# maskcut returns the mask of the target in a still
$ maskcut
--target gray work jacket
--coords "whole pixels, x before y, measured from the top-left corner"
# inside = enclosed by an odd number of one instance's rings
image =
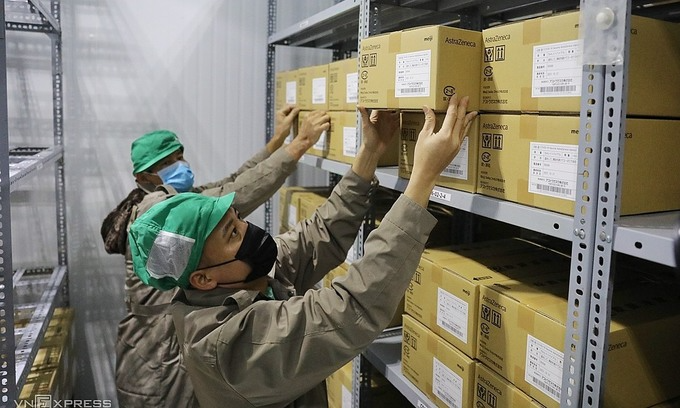
[[[179,350],[171,317],[166,312],[176,291],[160,291],[144,284],[134,273],[128,244],[125,257],[126,263],[126,302],[128,313],[119,324],[116,348],[116,382],[118,399],[121,407],[170,407],[175,408],[196,406],[190,381],[178,359]],[[234,205],[245,217],[273,195],[297,166],[297,161],[283,149],[279,149],[271,155],[264,149],[243,164],[234,174],[219,181],[196,187],[191,191],[212,196],[220,196],[236,191]],[[133,210],[128,225],[155,204],[177,193],[172,187],[163,186],[156,191],[148,193]]]
[[[317,210],[312,218],[298,224],[295,229],[276,237],[279,253],[274,276],[270,283],[275,299],[270,301],[259,292],[219,288],[211,291],[185,290],[178,294],[171,308],[185,366],[191,377],[197,398],[202,408],[225,407],[326,407],[325,378],[348,362],[367,347],[390,322],[415,270],[430,232],[437,220],[424,208],[404,196],[400,197],[365,244],[365,256],[352,264],[346,277],[335,280],[330,288],[310,289],[331,269],[342,262],[357,232],[358,224],[365,208],[369,186],[350,171],[336,187],[328,200]]]

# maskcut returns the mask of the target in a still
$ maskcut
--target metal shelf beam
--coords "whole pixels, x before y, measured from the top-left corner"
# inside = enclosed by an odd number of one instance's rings
[[[61,34],[61,29],[58,21],[49,10],[45,8],[41,0],[5,0],[4,4],[6,15],[6,22],[5,20],[6,29],[16,31],[24,31],[52,33]]]
[[[59,295],[62,293],[66,279],[67,268],[64,266],[60,266],[53,269],[47,278],[47,282],[35,282],[44,287],[41,297],[35,308],[30,321],[22,331],[22,335],[15,348],[16,370],[15,374],[16,378],[17,395],[18,395],[27,378],[38,351],[38,346],[42,343],[48,325],[56,306],[59,302]],[[30,269],[24,272],[24,278],[31,274]]]
[[[380,373],[416,407],[421,408],[434,408],[437,406],[409,380],[402,375],[401,364],[401,340],[402,342],[401,328],[388,331],[381,337],[372,343],[372,345],[362,354],[372,365]]]
[[[486,196],[436,186],[430,200],[450,207],[514,225],[553,237],[572,241],[574,236],[573,217],[566,215],[527,206]],[[614,251],[670,266],[675,266],[674,245],[677,233],[674,229],[674,225],[680,215],[680,211],[662,213],[621,217],[615,224]],[[398,169],[394,167],[379,167],[375,173],[382,187],[403,192],[409,180],[398,177]],[[347,164],[306,154],[301,158],[300,163],[341,175],[346,173],[351,167]]]
[[[53,146],[42,151],[34,155],[28,156],[13,156],[10,150],[10,163],[9,167],[10,183],[10,191],[16,190],[29,176],[33,175],[47,165],[55,162],[63,157],[63,146]]]

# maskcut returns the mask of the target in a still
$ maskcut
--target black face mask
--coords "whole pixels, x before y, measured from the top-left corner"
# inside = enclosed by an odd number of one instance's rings
[[[226,284],[245,283],[255,280],[268,274],[276,261],[278,252],[276,244],[272,236],[262,229],[247,221],[248,226],[242,243],[234,259],[200,269],[208,269],[228,264],[237,260],[241,260],[251,266],[251,271],[244,280],[229,282],[221,282],[221,284]]]

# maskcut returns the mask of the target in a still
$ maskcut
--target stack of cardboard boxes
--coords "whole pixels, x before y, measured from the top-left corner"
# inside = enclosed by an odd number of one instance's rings
[[[521,239],[505,239],[493,241],[431,249],[426,249],[406,293],[405,314],[403,318],[402,373],[440,407],[458,406],[463,407],[472,406],[478,390],[485,386],[484,381],[502,382],[500,376],[492,373],[479,377],[476,370],[479,366],[477,346],[478,329],[483,320],[479,312],[483,300],[480,293],[483,285],[520,277],[544,274],[548,271],[563,271],[568,277],[569,261],[568,257]],[[510,385],[506,385],[509,393],[518,395],[530,404],[532,400]],[[512,405],[522,407],[532,405]]]
[[[600,95],[582,95],[582,64],[579,45],[579,12],[571,12],[494,27],[483,31],[484,51],[481,72],[481,128],[477,193],[571,215],[574,211],[579,155],[578,147],[581,104]],[[680,209],[680,161],[673,159],[680,146],[680,93],[680,25],[632,15],[627,86],[627,112],[620,212],[624,215]],[[612,92],[607,82],[607,92]]]
[[[75,382],[75,377],[74,322],[74,311],[70,308],[56,308],[47,328],[43,342],[40,347],[25,383],[21,390],[19,401],[25,401],[31,403],[36,401],[36,396],[49,397],[56,401],[62,401],[71,399],[73,392],[73,386]]]
[[[439,177],[437,185],[571,215],[574,211],[578,167],[588,166],[578,149],[581,104],[594,104],[599,95],[582,95],[583,72],[578,35],[579,12],[572,12],[496,26],[480,32],[431,25],[362,39],[358,73],[358,103],[369,108],[401,110],[401,132],[398,160],[400,178],[410,178],[414,147],[423,124],[423,104],[437,111],[437,130],[441,125],[449,98],[453,93],[470,96],[469,110],[481,111],[456,158]],[[570,259],[566,256],[520,239],[504,239],[491,242],[426,250],[405,297],[403,321],[402,368],[404,375],[439,407],[518,408],[559,407],[568,305]],[[674,157],[680,148],[680,25],[633,15],[627,83],[626,126],[620,213],[627,215],[680,209],[680,161]],[[648,407],[680,395],[680,355],[672,347],[680,332],[680,297],[664,283],[649,282],[634,274],[618,281],[612,311],[605,383],[605,407]],[[330,140],[318,155],[351,164],[352,141],[356,134],[356,116],[353,103],[344,113],[333,112]],[[330,83],[338,80],[331,72],[342,72],[342,67],[329,68]],[[605,98],[613,89],[607,84]]]

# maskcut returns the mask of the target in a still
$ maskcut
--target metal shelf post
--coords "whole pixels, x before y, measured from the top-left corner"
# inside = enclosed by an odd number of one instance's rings
[[[0,160],[0,249],[0,302],[0,313],[3,317],[0,321],[0,360],[4,366],[0,372],[0,403],[4,406],[11,404],[17,398],[15,344],[14,315],[13,287],[12,251],[4,249],[11,247],[12,238],[11,229],[10,184],[9,160]],[[6,44],[5,15],[4,6],[0,14],[2,27],[0,43],[0,157],[9,158],[8,116],[7,101]]]
[[[590,0],[583,0],[581,8],[585,16],[589,6],[594,9],[591,14],[603,15],[613,14],[617,16],[608,30],[616,30],[623,33],[623,45],[620,60],[603,66],[600,74],[604,83],[604,92],[602,96],[601,141],[597,209],[595,226],[596,232],[593,261],[588,320],[588,333],[582,344],[586,347],[584,364],[585,368],[582,401],[582,407],[598,407],[602,405],[607,357],[611,310],[611,302],[614,286],[614,270],[613,247],[614,223],[619,219],[621,179],[625,133],[627,82],[630,38],[631,0],[601,3]],[[588,23],[595,24],[592,18]]]

